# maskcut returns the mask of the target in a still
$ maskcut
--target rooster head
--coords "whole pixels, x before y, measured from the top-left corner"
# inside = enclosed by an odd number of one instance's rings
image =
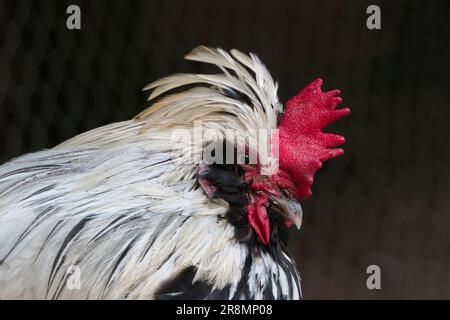
[[[336,148],[346,142],[343,136],[322,132],[322,129],[341,118],[350,114],[350,108],[335,109],[342,101],[339,89],[326,92],[321,91],[322,79],[316,79],[287,102],[284,114],[279,122],[278,135],[272,137],[272,148],[276,147],[278,151],[279,168],[274,174],[270,175],[261,174],[260,165],[240,165],[241,179],[232,182],[223,167],[219,169],[204,168],[200,170],[200,182],[207,194],[211,196],[218,195],[224,197],[224,191],[232,185],[245,192],[245,204],[248,223],[263,244],[269,244],[271,237],[271,215],[276,215],[285,227],[295,225],[300,228],[302,220],[302,209],[299,201],[310,196],[314,175],[326,160],[342,155],[344,149]],[[225,197],[233,205],[233,199]],[[230,173],[230,177],[235,177],[234,173]],[[219,175],[217,171],[224,170]]]
[[[247,55],[237,50],[227,51],[200,46],[187,55],[185,59],[216,65],[222,70],[222,74],[178,74],[161,79],[147,86],[146,89],[155,89],[148,99],[162,98],[136,118],[147,122],[145,128],[153,127],[158,121],[170,119],[169,124],[182,123],[183,129],[192,126],[199,119],[205,127],[222,132],[228,129],[235,130],[241,142],[247,139],[246,132],[263,130],[269,143],[268,152],[262,152],[252,144],[260,139],[257,133],[251,134],[248,143],[244,142],[246,156],[256,155],[256,161],[243,163],[236,161],[231,164],[208,164],[196,162],[197,180],[209,199],[229,208],[225,216],[235,228],[238,239],[244,241],[256,238],[263,244],[269,244],[280,229],[294,225],[300,227],[302,218],[301,201],[311,195],[311,187],[315,174],[325,161],[343,154],[343,150],[337,147],[346,142],[343,136],[321,132],[325,127],[350,113],[348,108],[336,109],[342,102],[339,90],[321,92],[322,79],[314,80],[283,106],[279,101],[277,93],[278,86],[264,65],[255,54]],[[202,152],[210,141],[235,145],[221,134],[221,138],[207,138],[198,152]],[[164,96],[173,89],[196,84],[202,85],[175,94]],[[271,169],[266,170],[268,162]],[[273,160],[277,165],[271,166]]]

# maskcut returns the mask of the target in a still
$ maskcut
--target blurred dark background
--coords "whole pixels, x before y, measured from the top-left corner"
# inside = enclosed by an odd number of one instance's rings
[[[56,1],[52,0],[40,1],[0,1],[0,162],[24,153],[51,147],[81,132],[112,122],[130,118],[146,107],[146,94],[140,91],[144,85],[162,76],[178,72],[202,71],[203,66],[182,60],[183,55],[199,44],[256,52],[280,84],[279,96],[284,102],[315,77],[323,77],[325,89],[341,88],[346,106],[352,108],[352,116],[335,124],[333,130],[347,136],[346,155],[327,164],[319,174],[313,187],[314,196],[304,202],[305,221],[301,232],[292,232],[291,247],[303,279],[303,289],[306,299],[409,298],[450,298],[450,158],[449,154],[450,78],[450,3],[446,1],[214,1]],[[80,5],[82,14],[82,30],[71,31],[66,28],[66,7],[71,4]],[[366,267],[373,264],[381,266],[381,290],[369,291],[366,286]],[[372,3],[381,7],[382,30],[366,29],[366,9]]]

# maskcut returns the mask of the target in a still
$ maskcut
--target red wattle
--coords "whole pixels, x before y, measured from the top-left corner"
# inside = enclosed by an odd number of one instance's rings
[[[254,198],[248,205],[248,217],[249,223],[252,227],[263,244],[267,245],[270,241],[270,225],[267,213],[266,206],[268,203],[268,199],[266,195],[262,194],[257,194]]]

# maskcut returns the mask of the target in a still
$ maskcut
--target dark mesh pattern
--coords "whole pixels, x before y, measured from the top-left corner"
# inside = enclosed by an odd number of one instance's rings
[[[423,2],[405,1],[165,1],[35,1],[0,1],[0,161],[5,161],[20,154],[50,147],[81,132],[112,122],[130,118],[146,107],[146,94],[140,91],[144,85],[162,76],[177,72],[200,71],[205,67],[181,60],[183,55],[199,44],[257,52],[280,84],[280,96],[283,102],[316,77],[323,77],[325,89],[341,88],[346,105],[352,108],[352,115],[332,127],[347,137],[346,156],[329,162],[318,174],[313,189],[314,195],[303,203],[305,218],[302,231],[292,232],[291,247],[303,279],[305,298],[450,298],[450,216],[449,97],[449,24],[450,4],[444,1]],[[369,291],[366,287],[366,267],[372,264],[380,265],[382,272],[382,291]],[[380,4],[382,12],[382,30],[371,31],[366,28],[366,9],[369,4]],[[72,31],[66,29],[66,7],[77,3],[82,9],[82,30]]]

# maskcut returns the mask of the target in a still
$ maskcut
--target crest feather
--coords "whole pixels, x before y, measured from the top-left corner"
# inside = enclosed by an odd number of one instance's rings
[[[253,54],[247,55],[235,49],[231,50],[231,54],[219,48],[212,48],[200,45],[184,57],[188,60],[216,65],[223,73],[217,74],[175,74],[156,81],[146,86],[143,90],[152,90],[148,101],[161,98],[135,118],[146,121],[148,126],[166,120],[169,115],[180,119],[179,114],[188,115],[184,112],[189,110],[189,117],[181,118],[187,126],[186,119],[192,121],[197,120],[210,121],[220,115],[225,124],[229,122],[239,122],[232,126],[256,130],[261,129],[276,129],[278,114],[282,112],[282,105],[278,102],[277,91],[277,86],[267,69],[261,62],[257,56]],[[169,94],[172,90],[181,88],[190,85],[196,86],[174,94]]]

